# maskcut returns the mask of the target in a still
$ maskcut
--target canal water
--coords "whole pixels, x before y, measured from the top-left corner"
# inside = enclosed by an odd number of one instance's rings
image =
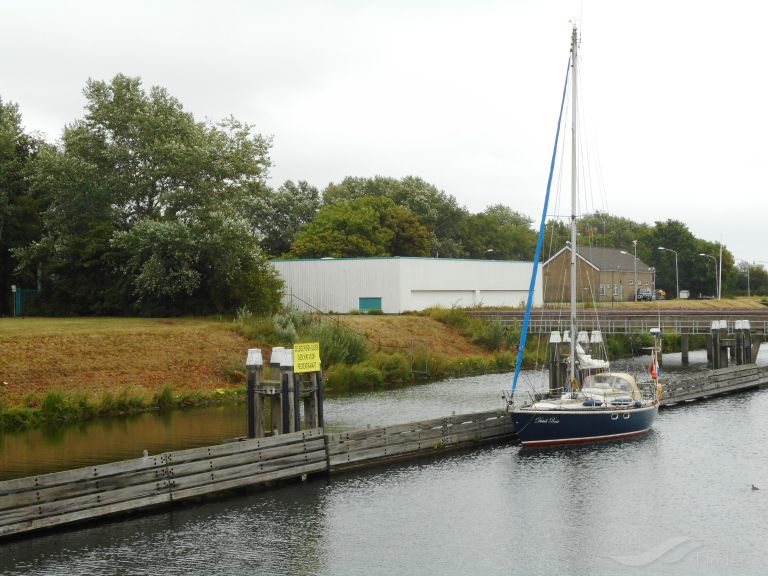
[[[29,539],[0,543],[0,574],[276,574],[367,575],[390,574],[764,574],[768,558],[766,543],[768,515],[768,459],[765,454],[768,437],[768,390],[758,390],[662,410],[651,434],[637,440],[571,449],[521,450],[518,445],[504,444],[428,459],[247,493],[157,513],[44,534]],[[459,380],[327,402],[329,427],[353,428],[499,407],[500,390],[508,386],[509,374]],[[30,447],[47,443],[67,451],[80,433],[88,445],[95,429],[119,450],[140,451],[139,446],[158,452],[178,442],[207,443],[243,433],[242,407],[200,411],[196,426],[183,420],[189,412],[171,414],[169,426],[142,418],[64,431],[60,437],[29,439]],[[140,433],[137,446],[119,438]],[[208,437],[204,429],[216,427]]]

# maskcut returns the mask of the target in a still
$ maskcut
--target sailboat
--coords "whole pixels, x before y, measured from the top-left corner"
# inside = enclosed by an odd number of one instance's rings
[[[597,330],[588,338],[585,332],[578,329],[576,297],[577,247],[577,219],[578,151],[577,76],[579,37],[575,23],[572,30],[569,69],[563,92],[556,135],[529,292],[511,394],[507,403],[519,440],[524,447],[576,444],[621,439],[639,435],[650,431],[658,411],[660,390],[658,380],[657,346],[651,349],[651,386],[641,390],[635,377],[628,373],[611,371],[609,361],[588,351],[588,342],[599,346],[603,337]],[[570,329],[561,336],[558,331],[550,335],[550,346],[553,350],[567,347],[566,372],[561,380],[551,372],[549,394],[536,393],[521,401],[515,395],[522,364],[543,240],[550,192],[569,77],[572,84],[572,137],[570,243]],[[559,371],[562,364],[558,359],[550,364],[550,370]],[[561,387],[551,385],[563,380]]]

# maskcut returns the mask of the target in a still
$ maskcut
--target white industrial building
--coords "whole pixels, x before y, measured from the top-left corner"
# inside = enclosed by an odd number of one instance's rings
[[[377,309],[385,313],[397,313],[422,310],[432,306],[453,307],[517,307],[526,304],[532,269],[532,262],[404,257],[375,257],[364,258],[273,260],[272,263],[285,283],[283,303],[300,309],[344,313]],[[543,299],[539,282],[534,293],[534,305],[542,305]]]

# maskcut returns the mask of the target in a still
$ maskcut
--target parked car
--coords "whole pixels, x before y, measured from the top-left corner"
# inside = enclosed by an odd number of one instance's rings
[[[659,300],[666,300],[667,294],[665,290],[664,290],[658,289],[660,290],[656,290],[656,298]]]
[[[653,299],[653,291],[649,288],[637,288],[637,300],[640,301],[646,300],[651,302]]]

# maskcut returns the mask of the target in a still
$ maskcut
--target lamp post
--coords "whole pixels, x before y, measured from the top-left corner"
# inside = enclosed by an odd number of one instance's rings
[[[634,253],[633,258],[634,256],[634,281],[635,295],[634,299],[637,303],[637,294],[638,290],[637,279],[637,254],[636,256],[637,248],[637,240],[633,240]],[[620,250],[620,253],[627,255],[632,255],[627,252],[623,250]]]
[[[717,271],[718,271],[718,262],[716,257],[714,256],[702,253],[699,253],[698,256],[705,257],[713,259],[715,267],[715,274],[716,290],[716,294],[719,301],[721,293],[720,288]]]
[[[649,271],[653,272],[652,273],[652,284],[653,288],[652,297],[652,301],[657,299],[655,284],[655,278],[656,268],[654,267],[649,267]]]
[[[675,255],[675,260],[676,282],[676,297],[679,299],[680,294],[679,289],[679,284],[678,261],[678,254],[675,250],[659,246],[658,250],[673,252]]]

